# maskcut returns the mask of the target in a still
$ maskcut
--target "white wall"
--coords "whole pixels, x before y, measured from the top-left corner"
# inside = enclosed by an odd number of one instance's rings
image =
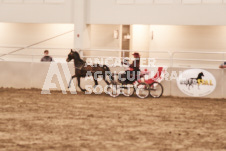
[[[0,3],[0,22],[17,22],[22,23],[20,22],[31,23],[73,23],[73,1],[75,0],[25,0],[24,2],[21,0],[2,0]]]
[[[153,40],[150,40],[150,49],[153,50],[170,50],[179,51],[177,50],[184,51],[226,51],[226,26],[177,26],[157,25],[151,25],[149,35],[153,30]]]
[[[140,53],[141,57],[145,58],[149,56],[150,42],[150,26],[148,25],[131,25],[131,50],[136,51],[146,51],[147,53],[144,52]]]
[[[128,3],[117,3],[118,0],[88,0],[89,9],[88,10],[88,16],[87,23],[92,24],[147,24],[178,25],[226,25],[226,6],[225,1],[219,1],[222,3],[212,1],[213,3],[201,3],[200,4],[201,0],[193,0],[193,4],[191,0],[161,0],[149,1],[151,0],[146,1],[144,0],[139,3],[139,0],[120,0]]]
[[[0,50],[0,54],[4,54],[18,49],[21,47],[27,47],[32,45],[32,47],[17,51],[13,54],[43,55],[43,50],[46,48],[63,48],[61,49],[49,49],[51,55],[67,55],[69,50],[64,48],[74,48],[74,24],[44,24],[22,23],[0,23]],[[84,42],[88,45],[86,48],[99,49],[120,49],[120,38],[116,39],[113,36],[114,30],[120,30],[120,25],[91,25],[87,26],[88,34],[89,39]],[[119,56],[119,52],[104,52],[100,52],[87,52],[83,55],[104,56]],[[8,55],[6,60],[14,60],[15,62],[15,57]],[[5,48],[1,46],[17,47],[19,48]],[[35,47],[42,48],[44,49],[35,49]],[[37,57],[39,62],[41,56]],[[15,56],[20,60],[24,60],[19,59],[19,56]],[[88,44],[89,40],[92,43]],[[26,61],[32,61],[30,59]]]
[[[226,52],[226,26],[190,26],[156,25],[132,25],[131,40],[131,47],[133,51],[147,51],[147,53],[141,53],[141,57],[148,57],[158,59],[157,65],[167,65],[169,66],[171,62],[168,60],[162,60],[165,59],[170,59],[170,53],[178,51],[186,51],[190,52],[195,51],[201,53],[178,53],[174,54],[174,58],[181,59],[180,61],[174,61],[174,65],[184,66],[191,67],[191,66],[196,67],[201,67],[218,68],[219,64],[226,60],[226,54],[224,55],[220,53],[212,54],[201,54],[208,52]],[[183,59],[192,59],[213,60],[213,61],[183,61]],[[215,60],[223,60],[221,61],[214,61]]]
[[[153,39],[150,39],[150,51],[167,51],[171,52],[180,51],[194,51],[203,53],[208,52],[226,52],[226,26],[177,26],[155,25],[151,25],[149,34],[153,34]],[[174,58],[182,59],[186,59],[219,60],[225,60],[226,56],[221,54],[196,54],[182,53],[180,54],[178,53],[174,55]],[[214,62],[207,61],[203,62],[199,61],[175,61],[174,63],[178,65],[184,65],[190,67],[190,66],[197,67],[203,66],[207,67],[216,68],[223,62],[212,61]],[[160,55],[150,54],[150,57],[164,58],[168,57],[165,55]]]
[[[0,61],[0,67],[1,71],[0,78],[0,87],[4,87],[5,88],[9,87],[16,88],[35,88],[42,89],[44,85],[49,69],[50,65],[50,63],[35,63],[13,62],[6,62]],[[226,71],[221,69],[205,69],[209,72],[213,74],[216,79],[217,83],[216,88],[213,93],[205,97],[212,98],[226,98],[226,95],[223,90],[226,90],[226,83],[224,79],[226,78]],[[59,77],[55,75],[53,75],[51,83],[57,84],[56,85],[57,89],[49,89],[52,90],[61,90],[60,83],[58,82],[62,80],[64,87],[68,92],[69,90],[68,88],[67,90],[68,83],[66,79],[66,78],[70,78],[70,75],[68,74],[65,75],[66,72],[64,72],[62,67],[61,64],[57,64],[57,68],[51,68],[53,73],[58,73],[59,70],[61,80],[57,78]],[[178,88],[176,84],[176,80],[175,79],[171,81],[163,81],[162,83],[164,88],[164,92],[163,95],[166,96],[172,95],[170,96],[188,97],[188,96],[182,93]],[[85,88],[85,85],[94,85],[94,82],[91,80],[84,81],[86,80],[82,79],[81,84],[82,88]],[[178,72],[180,71],[187,70],[184,68],[169,68],[168,71],[174,71]],[[74,74],[74,68],[72,63],[68,64],[71,76],[72,75]],[[107,84],[102,80],[98,83],[104,87]],[[121,71],[120,68],[111,68],[111,71],[118,70],[116,71]],[[75,78],[74,81],[75,85],[77,85],[77,81]],[[79,89],[76,90],[80,91]],[[221,88],[223,87],[224,89]],[[41,89],[40,92],[41,94]]]
[[[89,32],[89,36],[90,46],[87,48],[96,49],[105,49],[118,50],[120,49],[120,34],[118,39],[116,39],[114,37],[114,30],[116,30],[120,31],[120,25],[104,25],[98,24],[100,25],[90,25],[89,28],[90,34]],[[85,50],[84,55],[88,56],[89,55],[100,57],[98,56],[113,56],[117,57],[121,54],[118,52],[113,52],[115,51],[110,52],[98,51],[86,51]]]
[[[39,24],[17,23],[0,23],[0,47],[3,46],[16,47],[14,46],[21,47],[27,47],[33,45],[32,47],[51,48],[73,48],[74,40],[74,34],[73,30],[74,28],[73,24]],[[43,49],[39,49],[27,48],[29,49],[24,49],[16,52],[12,54],[24,54],[43,55]],[[51,55],[61,55],[65,54],[65,50],[67,53],[69,50],[62,49],[57,50],[55,49],[51,49],[49,50]],[[0,54],[4,53],[8,53],[15,50],[20,49],[18,48],[0,48]]]
[[[210,51],[214,52],[219,51],[226,52],[226,26],[182,26],[160,25],[131,25],[131,51],[147,51],[147,53],[141,53],[141,57],[147,57],[160,59],[163,58],[169,58],[169,54],[160,53],[162,51],[167,51],[171,52],[178,51],[196,51],[205,52]],[[0,46],[13,46],[26,47],[38,43],[40,43],[29,48],[18,51],[12,54],[26,54],[41,55],[33,58],[16,56],[18,60],[22,61],[26,59],[28,61],[40,61],[40,58],[43,54],[43,50],[46,48],[63,48],[61,49],[49,49],[51,55],[62,55],[61,58],[65,58],[68,53],[70,48],[74,48],[74,34],[73,30],[74,28],[73,24],[38,24],[16,23],[0,23]],[[121,38],[117,39],[114,39],[113,34],[114,30],[121,30],[120,25],[90,25],[88,26],[90,46],[86,48],[99,49],[111,49],[116,50],[120,49],[120,44]],[[213,55],[213,54],[206,55],[200,54],[177,54],[174,58],[189,59],[218,59],[222,60],[226,59],[226,55],[224,56],[220,54]],[[113,56],[117,57],[120,56],[120,52],[89,51],[85,51],[83,55],[90,55],[99,57],[102,56]],[[216,69],[221,62],[180,62],[177,64],[189,64],[209,66],[215,67]],[[0,48],[0,54],[9,52],[19,49],[17,48]],[[8,58],[4,60],[15,60],[15,56],[8,55],[2,58]],[[165,61],[160,65],[169,65],[170,61]],[[159,53],[149,53],[148,51],[158,51]],[[44,49],[36,49],[33,47],[40,47]],[[55,37],[60,34],[62,36]],[[62,35],[63,33],[67,34]],[[44,40],[48,41],[43,42]]]
[[[120,26],[118,25],[91,25],[91,31],[90,35],[91,43],[91,48],[111,49],[120,49],[119,40],[120,39],[114,39],[113,32],[114,34],[114,30],[120,30]]]
[[[226,13],[226,0],[155,0],[83,0],[86,2],[84,4],[85,8],[80,10],[86,12],[84,18],[87,24],[155,24],[178,25],[226,25],[225,15]],[[76,20],[76,15],[79,13],[74,10],[79,3],[80,0],[0,0],[0,22],[46,23],[74,23]]]

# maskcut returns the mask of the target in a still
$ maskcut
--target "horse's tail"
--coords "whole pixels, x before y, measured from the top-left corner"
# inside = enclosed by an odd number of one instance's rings
[[[113,79],[114,81],[113,76],[110,70],[110,69],[107,65],[103,65],[104,70],[108,72],[108,74],[107,74],[109,77],[110,81],[113,81]]]

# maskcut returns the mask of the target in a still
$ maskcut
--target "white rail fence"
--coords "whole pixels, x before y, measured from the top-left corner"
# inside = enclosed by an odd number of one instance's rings
[[[147,59],[151,59],[155,60],[157,65],[164,65],[172,67],[205,68],[218,68],[220,64],[226,60],[226,52],[217,52],[211,51],[213,52],[195,51],[149,51],[151,50],[144,51],[128,50],[106,49],[85,49],[80,52],[81,57],[85,59],[90,58],[94,58],[105,59],[110,57],[113,58],[117,58],[122,60],[126,57],[131,57],[131,55],[134,51],[141,53],[141,58]],[[43,50],[50,50],[50,55],[54,58],[55,62],[61,62],[65,60],[71,48],[57,48],[51,47],[53,48],[39,47],[32,47],[26,48],[28,47],[14,46],[15,47],[9,46],[0,46],[0,61],[10,61],[33,62],[40,62],[40,60],[43,56]],[[15,49],[18,50],[20,51],[15,51]]]
[[[137,51],[140,53],[142,58],[150,58],[156,61],[156,66],[165,66],[169,67],[169,70],[180,70],[191,69],[196,68],[205,69],[215,74],[217,80],[219,84],[217,92],[214,94],[214,98],[218,96],[221,97],[226,98],[226,94],[223,92],[226,88],[226,82],[225,82],[226,70],[219,69],[219,65],[225,61],[226,61],[226,52],[211,52],[189,51],[176,51],[172,52],[168,51]],[[0,61],[3,62],[22,62],[20,63],[26,62],[35,64],[39,63],[42,56],[44,50],[49,50],[51,55],[54,59],[55,62],[65,62],[68,54],[70,52],[70,48],[49,48],[33,47],[27,48],[21,49],[24,47],[10,47],[6,46],[4,47],[0,46]],[[136,52],[133,50],[123,50],[101,49],[84,49],[86,50],[79,51],[82,58],[85,59],[89,58],[94,59],[94,58],[103,59],[111,58],[123,60],[126,57],[132,57],[131,53]],[[163,83],[166,90],[165,93],[167,95],[177,96],[174,91],[175,85],[175,81],[166,81]],[[14,52],[14,50],[19,48],[21,51]]]

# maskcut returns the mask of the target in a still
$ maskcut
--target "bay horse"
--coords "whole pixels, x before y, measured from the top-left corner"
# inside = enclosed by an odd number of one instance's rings
[[[79,53],[77,51],[73,51],[71,48],[71,52],[68,54],[68,58],[66,60],[67,62],[71,62],[69,61],[74,60],[75,71],[75,75],[72,76],[69,83],[68,88],[70,88],[70,85],[73,78],[77,77],[78,86],[83,92],[87,90],[82,88],[81,88],[80,84],[80,80],[81,76],[83,78],[87,76],[93,76],[94,81],[95,83],[94,87],[96,87],[98,85],[97,76],[102,76],[102,77],[108,86],[110,83],[107,81],[106,76],[108,75],[111,82],[113,78],[109,68],[107,65],[102,65],[98,64],[88,65],[85,61],[81,59]]]

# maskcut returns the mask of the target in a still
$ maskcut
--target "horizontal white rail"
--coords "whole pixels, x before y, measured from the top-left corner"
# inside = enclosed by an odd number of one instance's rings
[[[171,55],[179,54],[180,53],[184,53],[197,54],[226,54],[226,52],[207,52],[193,51],[175,51],[171,53],[173,54]]]
[[[222,62],[225,60],[219,60],[205,59],[183,59],[177,58],[173,58],[173,60],[180,61],[195,61],[208,62]]]
[[[82,58],[109,58],[109,57],[113,58],[117,58],[121,59],[125,58],[125,53],[128,52],[132,53],[135,52],[144,53],[148,53],[148,55],[142,58],[149,58],[150,55],[155,54],[155,61],[156,60],[169,61],[170,67],[174,66],[174,62],[178,61],[182,61],[193,62],[191,61],[198,62],[224,62],[225,60],[224,55],[225,57],[226,52],[218,52],[220,51],[212,52],[214,51],[209,52],[191,51],[171,51],[173,52],[167,51],[158,51],[148,50],[144,51],[132,50],[109,49],[90,49],[86,48],[88,49],[83,49],[81,55]],[[71,48],[62,48],[56,47],[58,48],[50,47],[34,47],[34,46],[27,48],[28,47],[16,46],[1,46],[0,44],[0,48],[12,48],[10,49],[17,48],[31,49],[52,50],[68,50],[68,52],[65,52],[65,55],[51,54],[52,57],[65,59],[67,55]],[[25,54],[5,53],[1,53],[0,51],[0,60],[4,61],[8,57],[25,57],[25,59],[29,59],[28,58],[32,61],[34,61],[34,57],[37,61],[37,57],[42,57],[43,55],[29,54]],[[201,59],[185,58],[179,58],[174,56],[179,55],[182,54],[204,54],[212,56],[210,55],[222,55],[218,57],[221,59],[205,59],[199,58]],[[107,55],[102,55],[101,56],[102,52],[112,52],[112,53],[116,52],[118,56],[111,55],[105,56]],[[87,52],[101,52],[99,53],[95,53],[98,55],[91,55],[83,54]],[[156,57],[157,54],[162,54],[166,56],[160,58]]]
[[[152,51],[146,50],[146,51],[132,50],[128,50],[114,49],[85,49],[81,51],[97,51],[112,52],[137,52],[152,53],[169,53],[170,55],[170,52],[168,51]]]

